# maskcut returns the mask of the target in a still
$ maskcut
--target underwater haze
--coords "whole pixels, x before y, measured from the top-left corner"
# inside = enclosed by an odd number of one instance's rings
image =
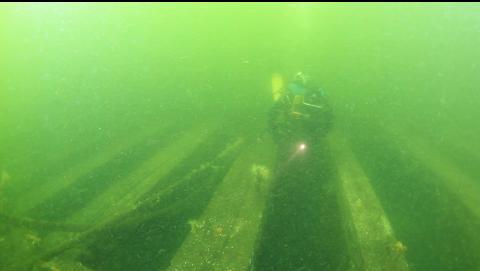
[[[0,271],[187,270],[278,270],[395,271],[480,270],[480,15],[480,3],[1,3],[0,8]],[[333,113],[333,127],[311,142],[298,141],[298,150],[291,152],[286,145],[275,140],[269,125],[276,90],[285,92],[299,70],[320,85]]]

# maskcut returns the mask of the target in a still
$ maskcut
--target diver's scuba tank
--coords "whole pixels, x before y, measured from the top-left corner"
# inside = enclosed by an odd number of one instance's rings
[[[285,91],[284,86],[284,81],[282,76],[278,73],[274,73],[273,75],[272,73],[271,85],[272,97],[274,102],[278,101],[284,94]]]

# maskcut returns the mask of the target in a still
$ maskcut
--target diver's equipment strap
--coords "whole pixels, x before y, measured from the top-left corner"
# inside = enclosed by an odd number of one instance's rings
[[[303,102],[302,104],[307,106],[314,107],[319,109],[323,109],[324,107],[320,105],[311,104],[309,103]]]

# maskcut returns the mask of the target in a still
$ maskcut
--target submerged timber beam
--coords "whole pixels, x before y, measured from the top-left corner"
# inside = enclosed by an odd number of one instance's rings
[[[98,153],[77,164],[73,165],[64,172],[60,173],[57,177],[48,180],[44,183],[35,183],[35,188],[27,192],[16,201],[16,207],[14,211],[15,214],[24,215],[33,208],[58,192],[72,184],[82,176],[95,169],[107,163],[120,153],[132,146],[141,142],[141,141],[155,133],[159,129],[146,129],[132,136],[127,137],[113,143]]]
[[[393,229],[388,219],[376,194],[362,168],[352,152],[347,141],[340,133],[336,132],[331,138],[330,142],[337,167],[338,175],[340,199],[340,204],[345,220],[345,231],[346,229],[351,259],[351,263],[350,270],[388,271],[403,271],[410,270],[404,256],[406,248],[401,242],[396,239]]]
[[[8,224],[12,226],[25,228],[29,229],[44,230],[56,231],[67,232],[81,232],[86,230],[92,226],[88,225],[82,225],[63,223],[42,220],[38,220],[29,218],[19,217],[14,217],[0,212],[0,223],[4,224]]]
[[[206,172],[214,171],[223,166],[222,162],[236,156],[240,148],[243,144],[243,140],[240,138],[227,145],[225,149],[217,154],[212,160],[201,165],[198,169],[194,170],[158,193],[153,194],[147,198],[141,200],[137,205],[130,209],[126,210],[122,213],[114,215],[107,220],[100,223],[94,226],[88,230],[71,238],[67,241],[53,246],[34,256],[16,262],[15,266],[12,266],[12,270],[30,270],[39,264],[61,256],[65,252],[71,249],[87,244],[95,243],[96,240],[104,236],[105,232],[118,227],[123,224],[137,224],[156,216],[160,216],[165,212],[170,212],[170,209],[158,210],[158,203],[164,197],[168,196],[178,186],[189,182]]]
[[[205,123],[179,132],[176,131],[172,132],[173,137],[166,142],[161,146],[157,146],[154,154],[143,161],[130,173],[123,178],[111,183],[106,191],[97,195],[83,208],[75,212],[65,220],[60,222],[26,218],[19,218],[0,213],[0,221],[16,227],[22,227],[31,230],[43,232],[41,239],[43,244],[48,244],[50,247],[42,247],[42,250],[46,250],[65,239],[73,237],[70,234],[66,235],[65,232],[74,233],[79,233],[89,230],[95,225],[110,219],[116,215],[132,210],[139,201],[142,196],[154,186],[164,181],[163,177],[167,174],[194,151],[200,145],[210,138],[214,132],[218,130],[218,124],[209,123]],[[26,256],[19,253],[17,256]]]
[[[260,230],[261,221],[271,180],[270,171],[273,165],[274,157],[274,148],[271,140],[265,139],[260,142],[256,142],[248,146],[239,156],[223,180],[202,216],[197,219],[189,221],[191,231],[175,255],[168,270],[172,271],[181,270],[248,270],[250,265],[256,239]]]
[[[480,185],[476,182],[467,174],[458,168],[444,155],[425,140],[420,137],[415,135],[411,135],[406,132],[398,132],[390,131],[391,136],[396,139],[396,143],[401,147],[406,150],[418,161],[433,172],[438,177],[434,181],[439,181],[442,186],[446,187],[447,191],[448,191],[455,195],[458,199],[470,212],[474,214],[476,218],[480,219]]]
[[[114,215],[134,208],[143,195],[153,187],[159,184],[168,173],[184,159],[190,155],[196,148],[207,140],[217,129],[218,125],[210,124],[202,124],[182,132],[169,144],[161,148],[152,156],[125,178],[112,185],[108,190],[98,196],[87,206],[72,217],[70,223],[91,223],[104,220]]]

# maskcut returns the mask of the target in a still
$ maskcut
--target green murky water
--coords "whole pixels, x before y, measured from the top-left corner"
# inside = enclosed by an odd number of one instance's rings
[[[479,141],[480,67],[480,5],[475,3],[339,4],[236,3],[232,4],[54,4],[0,3],[0,270],[295,270],[480,270],[480,145]],[[280,155],[287,147],[272,143],[267,123],[272,101],[272,76],[288,83],[297,71],[304,71],[322,86],[334,114],[334,126],[329,135],[309,144],[283,161]]]

